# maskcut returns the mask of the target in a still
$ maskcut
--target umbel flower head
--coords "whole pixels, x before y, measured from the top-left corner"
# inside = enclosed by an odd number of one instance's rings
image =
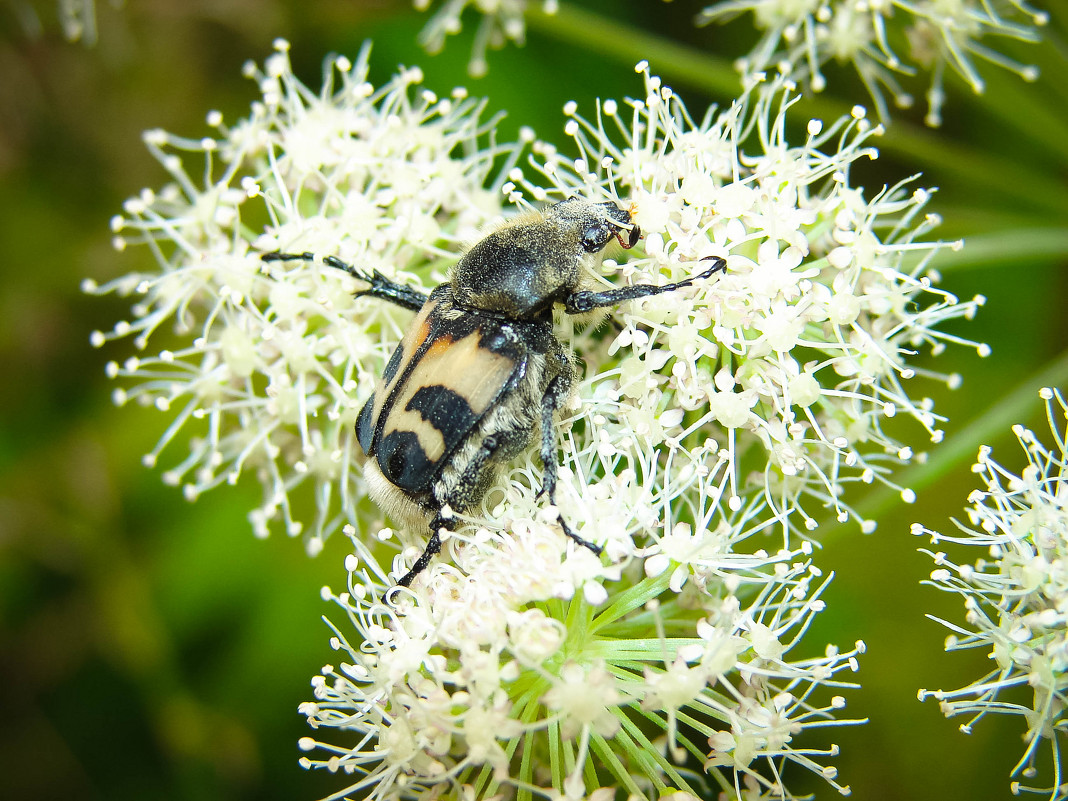
[[[368,798],[585,797],[617,788],[647,799],[680,791],[707,798],[709,785],[732,797],[794,798],[787,776],[803,766],[846,793],[824,761],[837,747],[812,745],[810,728],[841,724],[838,670],[855,668],[856,650],[813,649],[802,641],[826,583],[810,560],[817,513],[847,519],[843,483],[884,481],[912,452],[884,431],[887,419],[911,416],[929,439],[941,438],[929,402],[910,400],[904,386],[919,374],[907,361],[921,345],[940,351],[946,339],[935,326],[976,309],[932,288],[927,262],[939,246],[920,239],[935,221],[920,214],[929,194],[896,186],[868,198],[848,180],[852,161],[875,156],[862,110],[825,127],[810,121],[803,145],[786,141],[789,86],[757,83],[732,107],[695,123],[681,102],[642,66],[644,99],[600,104],[594,124],[565,109],[577,158],[537,142],[528,168],[513,168],[503,189],[520,204],[573,195],[625,199],[645,238],[625,264],[605,261],[606,285],[681,280],[712,255],[727,258],[727,275],[692,287],[634,302],[613,314],[613,325],[573,332],[563,320],[558,329],[586,361],[586,375],[561,421],[560,512],[583,536],[605,546],[606,560],[570,543],[537,493],[542,473],[534,453],[516,460],[511,474],[447,540],[443,554],[388,606],[378,599],[422,550],[415,541],[387,571],[357,539],[345,592],[323,591],[347,613],[332,642],[344,660],[314,679],[315,699],[301,707],[320,734],[301,743],[311,753],[304,764],[347,773],[352,783],[337,795]]]
[[[946,717],[969,716],[961,728],[966,733],[986,714],[1019,715],[1025,728],[1025,752],[1010,774],[1025,779],[1012,782],[1012,793],[1026,790],[1043,793],[1056,800],[1068,797],[1059,754],[1068,720],[1065,710],[1068,691],[1068,442],[1065,434],[1068,406],[1062,392],[1043,388],[1052,445],[1045,445],[1036,433],[1019,425],[1012,428],[1028,461],[1018,476],[991,459],[989,447],[982,447],[972,471],[981,477],[984,486],[968,495],[967,524],[955,521],[960,533],[948,536],[915,524],[914,534],[930,536],[933,544],[948,542],[980,549],[983,553],[973,561],[954,562],[945,552],[924,551],[933,557],[937,566],[929,583],[940,590],[961,594],[965,607],[965,626],[935,618],[952,631],[945,643],[949,651],[977,649],[986,652],[993,664],[988,672],[970,684],[957,690],[920,691],[919,698],[935,697]],[[1030,786],[1037,773],[1036,762],[1044,743],[1052,750],[1053,784],[1040,788]]]
[[[360,541],[355,539],[346,592],[323,591],[347,614],[349,628],[336,627],[332,644],[344,661],[325,666],[313,682],[316,698],[300,707],[322,740],[303,738],[304,765],[349,775],[350,785],[333,796],[363,799],[540,797],[578,799],[624,789],[632,798],[659,798],[677,791],[707,798],[709,786],[734,798],[796,798],[784,783],[799,767],[816,772],[842,793],[834,768],[820,763],[838,747],[815,748],[811,729],[854,721],[834,720],[845,701],[832,691],[851,686],[836,674],[856,670],[862,642],[846,654],[832,647],[813,654],[798,643],[823,603],[819,597],[827,582],[807,559],[808,550],[732,554],[732,546],[760,532],[760,524],[742,515],[714,531],[685,529],[675,534],[697,546],[690,556],[691,581],[680,592],[670,572],[655,573],[635,560],[606,589],[598,604],[560,590],[588,554],[576,551],[565,558],[567,540],[548,522],[511,520],[505,535],[483,531],[451,548],[455,565],[440,563],[410,589],[393,593],[393,606],[377,600],[390,581]]]
[[[994,48],[998,39],[1014,39],[1029,42],[1038,40],[1037,28],[1046,24],[1049,15],[1020,0],[956,0],[952,2],[897,0],[877,2],[862,0],[724,0],[708,5],[698,17],[699,24],[726,20],[749,11],[762,35],[756,47],[737,63],[743,74],[777,69],[799,80],[805,80],[818,92],[827,84],[821,69],[828,63],[852,64],[873,99],[882,120],[888,117],[883,91],[888,91],[897,106],[911,106],[912,98],[900,85],[898,77],[924,72],[929,82],[927,124],[939,126],[944,98],[943,77],[947,68],[957,73],[977,94],[985,87],[976,62],[984,60],[1013,71],[1028,81],[1037,79],[1037,69],[1020,64]]]
[[[131,319],[92,336],[98,346],[111,339],[132,337],[141,355],[110,364],[107,371],[125,384],[114,393],[118,404],[134,400],[173,414],[173,423],[144,461],[154,466],[166,446],[190,448],[163,475],[192,499],[208,489],[252,472],[264,487],[263,503],[249,515],[257,535],[280,523],[289,535],[304,534],[312,551],[345,521],[354,521],[364,492],[357,464],[353,427],[357,412],[402,333],[406,314],[388,305],[353,300],[354,281],[338,270],[302,262],[266,265],[260,255],[275,250],[331,254],[405,282],[435,281],[440,260],[501,212],[500,171],[515,163],[521,145],[497,145],[492,122],[481,119],[484,105],[457,89],[446,99],[420,87],[422,72],[406,68],[378,89],[367,81],[369,47],[353,62],[337,57],[326,64],[322,91],[313,92],[293,75],[284,41],[262,68],[246,67],[264,95],[248,117],[228,126],[216,111],[207,116],[213,135],[195,140],[150,130],[145,142],[171,176],[173,183],[130,199],[113,223],[117,248],[146,243],[158,262],[158,271],[124,276],[100,288],[87,281],[87,291],[140,295]],[[294,513],[297,495],[316,508],[315,515]]]
[[[416,90],[419,71],[406,70],[377,90],[366,81],[366,59],[332,61],[320,94],[295,81],[282,44],[263,70],[249,68],[265,93],[249,119],[228,127],[213,113],[217,136],[194,142],[156,133],[147,137],[175,183],[132,200],[116,223],[119,245],[143,240],[158,257],[160,271],[127,277],[95,291],[138,292],[133,318],[94,340],[132,336],[144,351],[173,327],[174,346],[109,367],[130,386],[116,394],[178,412],[149,462],[170,442],[189,441],[189,456],[165,475],[192,496],[251,470],[265,486],[265,500],[252,516],[258,532],[280,519],[291,534],[302,530],[290,496],[307,491],[317,504],[311,544],[347,520],[358,538],[348,592],[337,596],[357,631],[337,634],[346,662],[316,682],[317,701],[303,709],[314,725],[344,727],[348,740],[319,763],[355,775],[351,792],[378,797],[490,794],[498,787],[574,798],[610,784],[647,796],[700,789],[702,773],[730,795],[791,797],[783,772],[790,764],[815,771],[843,790],[804,730],[832,724],[842,699],[825,695],[857,653],[810,648],[800,640],[821,603],[821,573],[809,560],[818,516],[848,519],[844,484],[883,481],[913,454],[886,429],[908,417],[933,441],[941,437],[929,401],[912,399],[904,386],[921,375],[908,361],[919,347],[944,348],[938,324],[976,309],[933,288],[928,261],[941,245],[922,240],[936,220],[921,213],[929,193],[898,186],[867,197],[848,180],[852,161],[875,156],[863,110],[825,126],[811,120],[802,145],[786,141],[790,86],[753,81],[739,102],[696,123],[674,95],[646,72],[643,99],[600,104],[594,124],[571,114],[566,128],[578,157],[541,143],[528,170],[517,167],[519,145],[497,145],[473,101]],[[586,375],[561,417],[560,512],[582,536],[605,547],[603,560],[568,541],[538,493],[543,473],[536,452],[527,453],[447,542],[444,554],[389,606],[377,600],[425,545],[426,531],[400,531],[407,548],[384,570],[358,537],[380,527],[365,498],[352,424],[408,320],[386,304],[354,301],[349,277],[312,262],[264,266],[260,254],[276,250],[329,254],[415,285],[442,280],[442,270],[507,197],[523,206],[575,194],[627,205],[647,237],[628,263],[604,262],[605,283],[660,282],[692,276],[706,256],[726,258],[727,274],[680,291],[627,304],[613,326],[557,329],[587,362]],[[182,166],[186,150],[207,162],[199,183]]]
[[[893,469],[915,458],[914,443],[897,439],[907,417],[926,440],[939,443],[943,435],[929,398],[913,398],[911,388],[932,377],[956,385],[959,377],[934,373],[909,364],[921,347],[936,355],[960,339],[937,330],[946,320],[971,316],[984,299],[962,302],[934,286],[929,261],[944,244],[923,240],[938,218],[922,212],[931,192],[898,184],[869,196],[849,182],[852,162],[877,156],[869,141],[881,129],[869,126],[862,108],[828,125],[811,119],[803,143],[787,142],[787,118],[794,99],[788,83],[754,81],[741,100],[696,122],[680,100],[640,63],[645,79],[645,99],[599,104],[594,122],[579,116],[573,102],[564,109],[577,158],[536,142],[530,170],[512,170],[513,198],[607,194],[631,199],[633,218],[646,236],[633,261],[604,264],[630,283],[680,280],[708,257],[726,258],[727,274],[689,290],[630,303],[615,315],[618,331],[588,330],[574,340],[589,374],[578,401],[611,455],[625,452],[630,466],[642,459],[638,452],[666,445],[676,464],[690,462],[703,476],[698,486],[736,511],[758,497],[789,538],[789,529],[816,530],[820,514],[842,523],[854,516],[866,532],[876,525],[855,515],[843,494],[848,484],[886,483],[910,503],[914,492],[894,483]],[[662,501],[655,519],[668,520],[668,494],[651,493]]]

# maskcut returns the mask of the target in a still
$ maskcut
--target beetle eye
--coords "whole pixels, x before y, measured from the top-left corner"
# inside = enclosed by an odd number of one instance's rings
[[[582,238],[582,245],[586,251],[592,253],[602,250],[606,246],[612,235],[611,231],[607,225],[601,224],[590,226],[583,231]]]

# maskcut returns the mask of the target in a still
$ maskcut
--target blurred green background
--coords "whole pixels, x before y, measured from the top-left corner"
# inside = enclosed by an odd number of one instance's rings
[[[320,666],[335,659],[320,617],[333,611],[318,598],[320,585],[342,586],[346,539],[336,535],[317,559],[306,558],[300,540],[254,540],[245,516],[260,491],[250,484],[217,489],[191,505],[140,462],[166,426],[166,414],[112,406],[103,364],[133,352],[128,341],[92,351],[88,334],[128,315],[127,301],[81,295],[83,277],[99,281],[153,265],[147,249],[113,252],[107,223],[126,197],[167,178],[140,142],[143,129],[159,127],[187,136],[208,135],[205,114],[218,108],[229,121],[244,115],[259,92],[241,73],[242,62],[267,56],[275,36],[289,38],[298,75],[316,89],[323,57],[331,51],[354,55],[367,37],[375,41],[372,77],[379,83],[400,63],[424,67],[427,86],[441,92],[461,84],[507,113],[505,136],[525,124],[558,141],[566,99],[589,111],[594,98],[634,95],[642,89],[631,68],[651,36],[678,58],[671,70],[653,58],[652,69],[687,98],[696,117],[710,100],[728,103],[731,92],[710,96],[691,52],[733,60],[754,37],[748,17],[726,28],[693,28],[698,2],[561,0],[599,16],[599,44],[568,41],[567,19],[531,25],[527,46],[491,53],[489,75],[476,81],[466,75],[473,23],[434,57],[420,51],[415,38],[427,20],[405,0],[147,0],[120,7],[98,0],[99,40],[93,48],[63,40],[53,3],[10,0],[0,9],[0,395],[0,797],[35,799],[313,799],[341,788],[340,778],[299,769],[296,740],[309,732],[297,710]],[[951,349],[935,366],[965,376],[960,391],[916,383],[950,419],[940,477],[916,478],[917,504],[888,503],[876,534],[864,537],[852,524],[832,533],[817,563],[838,573],[806,646],[868,644],[847,713],[872,719],[867,726],[833,730],[840,779],[861,799],[1009,798],[1008,771],[1022,752],[1022,721],[987,719],[967,738],[929,702],[917,703],[917,688],[953,688],[979,677],[990,665],[984,653],[940,655],[945,632],[923,614],[962,619],[960,600],[917,585],[932,567],[908,527],[916,519],[947,532],[976,481],[967,468],[981,439],[1007,467],[1023,464],[1007,425],[1039,421],[1036,373],[1056,360],[1064,382],[1068,306],[1068,88],[1061,19],[1054,19],[1041,46],[1008,48],[1045,71],[1036,85],[987,67],[988,91],[978,99],[951,76],[943,129],[923,129],[921,106],[906,112],[883,140],[884,158],[854,174],[870,191],[922,170],[921,185],[941,188],[930,208],[944,214],[943,238],[967,237],[977,255],[945,266],[944,286],[964,298],[983,293],[989,302],[977,320],[951,329],[994,347],[987,360],[964,348]],[[847,71],[829,70],[832,92],[795,120],[868,101]],[[787,784],[831,798],[827,784],[792,773]],[[162,467],[178,460],[179,448],[163,452]]]

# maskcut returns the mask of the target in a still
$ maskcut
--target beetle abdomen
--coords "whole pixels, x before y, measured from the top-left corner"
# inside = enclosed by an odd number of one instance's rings
[[[403,410],[408,429],[399,429],[398,414],[392,414],[391,431],[383,437],[377,448],[377,460],[384,476],[395,485],[409,492],[421,492],[426,490],[435,473],[435,464],[452,452],[478,421],[479,416],[472,408],[467,398],[448,387],[439,384],[419,387]]]
[[[385,379],[362,410],[357,423],[358,438],[366,453],[374,458],[384,478],[412,496],[427,494],[456,450],[471,438],[487,412],[495,408],[526,371],[526,349],[516,336],[504,336],[504,327],[497,319],[470,314],[450,316],[451,304],[446,288],[432,316],[419,315],[412,324],[419,332],[410,331],[389,364],[396,364],[396,374]]]

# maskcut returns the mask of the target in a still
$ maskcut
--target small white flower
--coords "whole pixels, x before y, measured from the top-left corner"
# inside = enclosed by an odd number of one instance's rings
[[[998,37],[1033,42],[1040,38],[1037,29],[1047,23],[1049,15],[1020,0],[876,0],[721,0],[706,7],[698,17],[699,24],[730,19],[748,10],[763,36],[749,54],[737,63],[744,74],[781,70],[798,80],[807,80],[814,91],[821,91],[827,84],[821,68],[830,62],[852,64],[874,101],[881,119],[888,118],[884,89],[890,93],[896,105],[906,108],[913,100],[898,80],[919,70],[929,75],[927,119],[929,125],[940,125],[943,99],[943,75],[947,67],[958,74],[978,94],[985,87],[974,60],[988,61],[1011,70],[1027,80],[1037,79],[1037,69],[1018,63],[994,49]]]
[[[946,717],[971,716],[961,727],[966,733],[984,715],[994,713],[1018,715],[1026,727],[1024,755],[1010,773],[1028,781],[1013,781],[1011,791],[1027,790],[1065,799],[1065,786],[1060,779],[1060,753],[1066,724],[1065,699],[1068,688],[1068,445],[1065,434],[1068,404],[1060,391],[1042,389],[1053,445],[1047,448],[1033,432],[1019,425],[1012,428],[1026,455],[1027,465],[1018,476],[991,459],[989,448],[982,448],[972,471],[981,477],[984,487],[969,494],[968,525],[957,522],[959,535],[946,536],[916,523],[913,533],[930,536],[933,543],[947,542],[980,548],[983,554],[972,563],[956,563],[944,552],[924,551],[933,557],[937,566],[929,584],[945,591],[959,593],[965,600],[965,626],[933,617],[953,632],[946,640],[946,650],[986,650],[993,661],[992,669],[974,682],[957,690],[920,691],[920,699],[935,697]],[[1053,753],[1054,784],[1040,789],[1029,785],[1037,773],[1036,758],[1045,741]],[[1031,703],[1021,703],[1020,689],[1026,689]]]
[[[186,440],[189,455],[172,461],[164,477],[191,497],[250,473],[263,485],[263,502],[249,516],[260,537],[280,522],[287,534],[304,534],[312,551],[344,522],[365,521],[362,530],[371,529],[378,514],[365,499],[353,429],[356,416],[410,316],[390,305],[354,299],[356,281],[339,270],[307,262],[263,263],[261,254],[277,250],[333,255],[415,286],[440,280],[438,262],[500,214],[503,175],[518,155],[519,145],[492,144],[492,122],[480,120],[482,105],[458,90],[445,99],[422,87],[419,69],[405,69],[378,89],[368,82],[367,47],[354,64],[341,57],[327,63],[324,86],[317,94],[298,81],[291,70],[284,41],[262,68],[246,67],[264,95],[248,117],[228,126],[215,111],[207,116],[214,135],[191,140],[156,131],[146,134],[146,144],[172,176],[173,183],[130,199],[113,223],[118,248],[143,242],[158,261],[158,271],[131,274],[90,291],[139,295],[130,320],[92,337],[95,345],[130,336],[145,355],[109,365],[108,374],[125,382],[117,401],[136,401],[169,412],[173,422],[145,461],[152,466]],[[192,158],[204,163],[186,170]]]
[[[620,721],[614,714],[614,710],[621,705],[623,698],[619,690],[617,682],[600,661],[595,661],[587,665],[571,662],[565,663],[553,679],[551,688],[540,699],[548,711],[560,719],[560,731],[562,739],[573,739],[581,733],[591,731],[604,738],[612,739],[620,730]]]
[[[95,4],[95,0],[61,0],[57,3],[59,19],[64,35],[68,41],[75,42],[81,41],[88,46],[96,45],[97,38],[97,16]]]

